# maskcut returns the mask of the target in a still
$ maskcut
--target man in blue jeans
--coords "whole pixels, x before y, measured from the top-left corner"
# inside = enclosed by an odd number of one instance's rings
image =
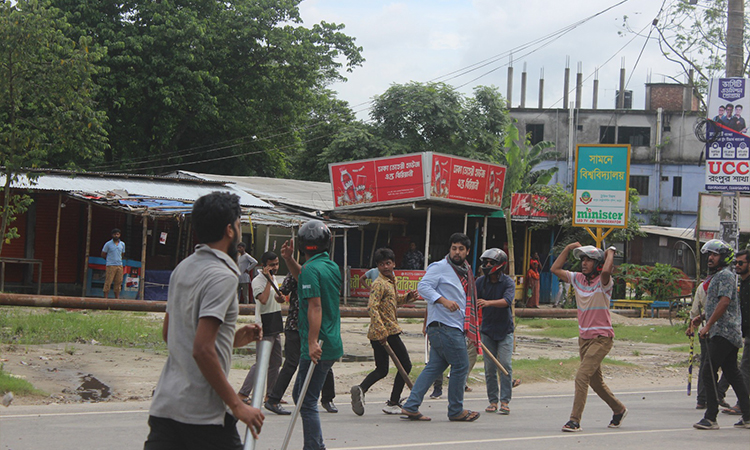
[[[504,415],[510,414],[509,402],[512,396],[512,368],[511,359],[513,350],[514,332],[514,326],[511,308],[515,295],[515,284],[509,276],[502,272],[507,264],[507,255],[501,250],[494,247],[485,251],[481,257],[483,275],[476,280],[477,292],[477,304],[482,310],[481,338],[484,345],[498,360],[508,372],[508,375],[502,374],[500,380],[500,396],[498,396],[497,367],[488,357],[484,359],[485,379],[489,404],[485,411],[490,413],[495,412]]]
[[[448,416],[450,421],[475,421],[480,413],[463,409],[464,387],[469,365],[464,328],[467,304],[472,304],[468,299],[475,294],[475,284],[470,266],[466,261],[472,243],[464,233],[454,233],[450,239],[450,251],[446,258],[431,264],[418,285],[419,294],[427,301],[427,315],[426,324],[427,334],[431,347],[429,361],[417,379],[409,397],[403,407],[402,412],[406,419],[418,421],[430,421],[430,418],[421,414],[419,408],[428,389],[435,380],[440,377],[447,367],[451,367],[448,395]],[[478,331],[469,329],[470,334]]]
[[[290,240],[284,243],[281,252],[291,273],[297,277],[299,302],[298,325],[301,343],[301,352],[298,372],[293,391],[293,398],[298,405],[301,401],[300,413],[302,420],[304,438],[303,450],[316,450],[325,449],[317,406],[323,385],[334,362],[343,355],[343,347],[340,330],[339,293],[342,283],[342,278],[338,265],[330,259],[327,251],[330,245],[331,233],[327,226],[318,220],[311,220],[299,228],[298,235],[299,248],[307,258],[305,264],[301,267],[293,258],[294,245]],[[315,364],[310,383],[304,397],[300,399],[302,386],[311,363]],[[323,341],[322,348],[318,341]]]

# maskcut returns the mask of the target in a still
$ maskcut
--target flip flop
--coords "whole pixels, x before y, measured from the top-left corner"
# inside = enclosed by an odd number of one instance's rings
[[[514,387],[514,388],[520,385],[523,382],[519,379],[514,379],[512,383],[512,387]]]
[[[481,413],[469,410],[464,410],[463,414],[459,416],[453,417],[449,417],[449,421],[468,422],[472,422],[478,419]]]
[[[425,416],[419,412],[413,413],[402,409],[402,416],[400,416],[400,419],[404,420],[417,421],[431,421],[430,417]]]
[[[497,412],[498,408],[498,407],[497,403],[491,403],[486,409],[485,407],[485,412],[490,413],[492,413]]]

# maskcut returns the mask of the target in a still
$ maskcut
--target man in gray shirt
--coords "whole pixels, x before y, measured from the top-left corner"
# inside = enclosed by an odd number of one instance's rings
[[[192,221],[199,243],[192,255],[181,262],[171,275],[167,307],[163,328],[163,336],[168,345],[169,355],[156,388],[149,413],[150,432],[144,450],[183,449],[228,449],[239,450],[243,448],[236,426],[238,420],[244,422],[256,438],[265,419],[262,412],[243,403],[228,381],[227,377],[231,364],[232,347],[240,347],[259,339],[263,333],[257,325],[246,325],[235,331],[239,308],[236,291],[239,275],[236,259],[236,249],[241,235],[239,198],[233,194],[214,192],[198,199],[192,209]]]
[[[241,304],[246,304],[250,303],[249,296],[252,270],[256,267],[257,261],[246,252],[246,246],[242,241],[237,245],[238,257],[238,264],[240,273],[239,284],[239,300]]]

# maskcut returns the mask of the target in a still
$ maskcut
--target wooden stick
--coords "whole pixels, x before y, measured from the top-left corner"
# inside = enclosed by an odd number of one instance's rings
[[[413,383],[395,353],[387,342],[381,342],[381,343],[391,358],[398,371],[403,378],[409,388],[409,389],[413,389]]]
[[[480,342],[481,345],[485,353],[500,370],[504,375],[508,376],[509,374],[507,370],[504,367],[495,357],[484,344]]]
[[[280,291],[276,284],[275,280],[268,274],[267,273],[263,273],[268,282],[269,283],[270,283],[273,289],[276,293],[279,296],[283,297],[283,295]]]

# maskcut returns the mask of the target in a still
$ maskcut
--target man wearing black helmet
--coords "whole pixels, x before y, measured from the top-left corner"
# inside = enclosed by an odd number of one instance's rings
[[[302,402],[300,413],[302,419],[304,439],[303,450],[325,449],[317,406],[318,400],[327,375],[335,361],[343,355],[343,348],[340,330],[339,293],[342,283],[339,266],[329,258],[328,250],[331,239],[331,233],[327,226],[319,220],[311,220],[300,227],[298,234],[299,249],[306,257],[306,262],[302,267],[293,258],[294,245],[292,241],[284,242],[281,253],[290,271],[298,280],[299,309],[298,324],[301,343],[301,356],[293,393],[294,403]],[[301,389],[309,367],[315,364],[309,386],[304,398],[300,399]],[[322,347],[318,344],[319,340],[324,342]]]
[[[581,431],[580,423],[587,397],[589,385],[601,397],[614,412],[608,427],[619,428],[627,413],[626,407],[617,399],[604,382],[600,363],[613,347],[614,330],[611,323],[609,308],[614,283],[611,277],[614,264],[614,247],[608,248],[606,252],[593,246],[583,246],[577,241],[566,246],[550,269],[562,281],[571,283],[575,293],[579,329],[579,352],[581,362],[575,378],[575,397],[569,421],[563,426],[562,431],[569,432]],[[581,272],[570,272],[562,268],[572,250],[575,258],[581,260]]]
[[[514,327],[511,308],[515,295],[515,285],[512,279],[502,271],[507,264],[507,256],[505,252],[496,248],[487,249],[481,256],[482,268],[483,275],[476,280],[477,304],[482,310],[481,337],[482,342],[489,350],[508,371],[508,375],[501,374],[499,396],[498,391],[497,369],[494,363],[488,358],[484,358],[485,377],[488,399],[490,404],[485,411],[489,413],[496,412],[505,415],[510,414],[509,404],[512,394],[512,369],[511,358],[513,350],[514,333]]]
[[[730,266],[734,258],[734,250],[726,243],[717,239],[711,239],[701,249],[701,253],[708,255],[708,266],[711,277],[706,297],[705,315],[707,319],[706,323],[699,331],[700,338],[707,339],[707,351],[708,364],[702,368],[701,376],[707,390],[706,401],[707,408],[703,418],[692,426],[698,429],[718,429],[717,417],[718,413],[718,400],[716,396],[717,371],[719,366],[737,395],[743,418],[733,426],[737,428],[750,428],[750,401],[747,389],[737,366],[738,349],[743,345],[741,330],[741,320],[735,274],[731,271]],[[699,325],[702,319],[700,315],[693,320],[693,325]]]

